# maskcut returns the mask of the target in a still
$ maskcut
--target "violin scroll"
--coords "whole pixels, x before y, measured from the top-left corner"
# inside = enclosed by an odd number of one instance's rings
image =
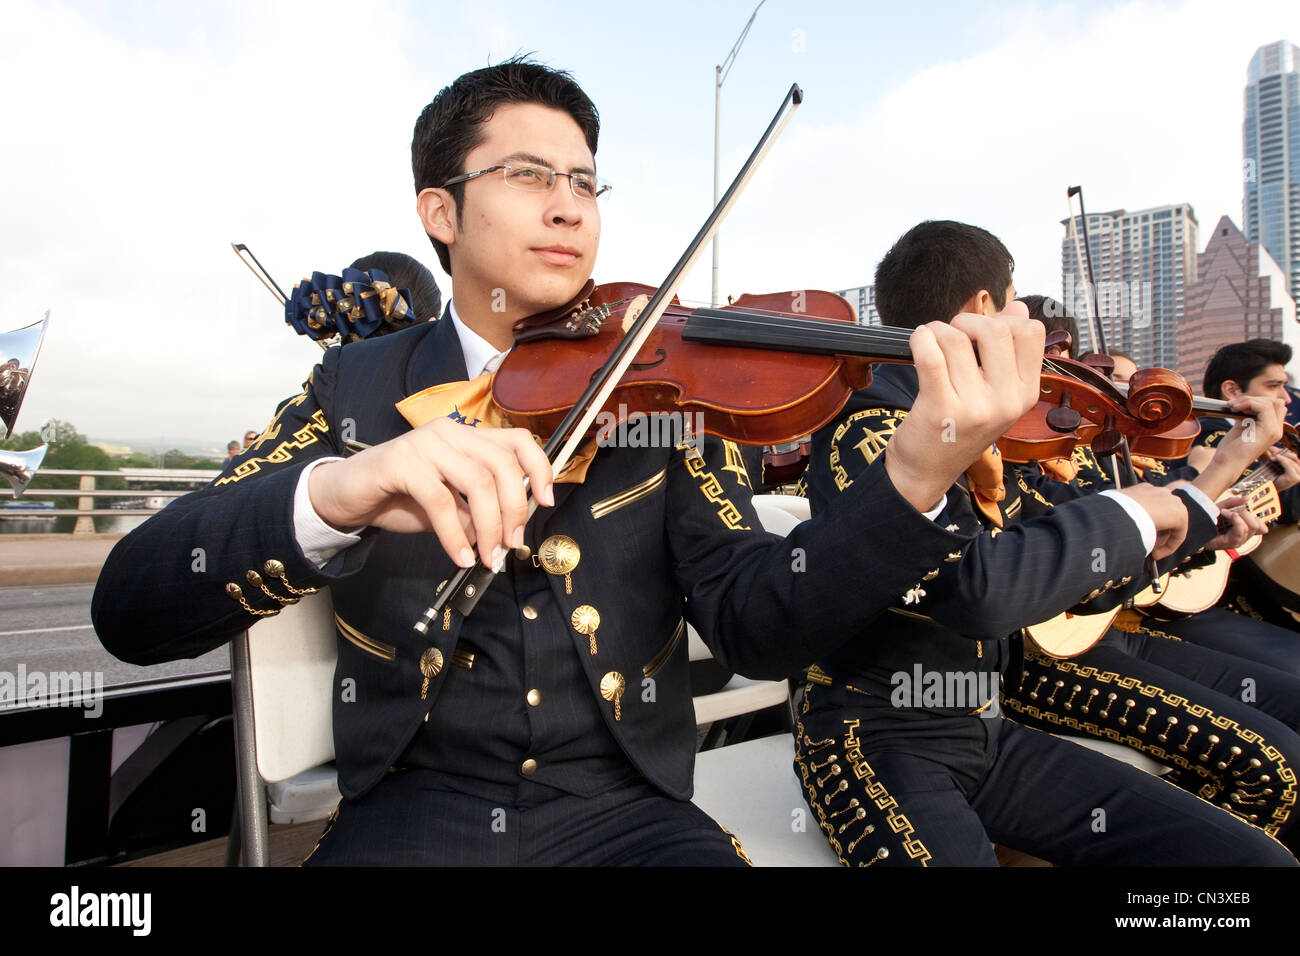
[[[1130,380],[1126,404],[1129,413],[1137,420],[1151,428],[1141,434],[1160,434],[1185,421],[1192,414],[1192,393],[1185,379],[1178,373],[1166,369],[1148,368],[1137,371]]]

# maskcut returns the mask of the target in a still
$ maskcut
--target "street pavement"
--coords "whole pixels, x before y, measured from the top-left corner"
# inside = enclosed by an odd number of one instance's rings
[[[17,675],[19,664],[25,665],[26,673],[67,671],[103,673],[103,686],[163,677],[173,677],[229,670],[229,650],[223,647],[196,658],[143,667],[123,663],[117,660],[102,647],[90,623],[90,605],[93,584],[28,587],[0,587],[0,671]]]

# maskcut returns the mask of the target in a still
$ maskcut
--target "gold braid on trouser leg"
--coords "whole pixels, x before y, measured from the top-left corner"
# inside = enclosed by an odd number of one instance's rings
[[[306,863],[319,848],[322,841],[330,832],[338,819],[341,802],[326,818],[325,825],[322,832],[310,851],[299,865]]]
[[[1296,772],[1282,753],[1254,730],[1193,701],[1132,677],[1069,660],[1059,660],[1027,649],[1018,680],[1009,673],[1002,701],[1004,711],[1030,726],[1117,742],[1140,752],[1173,769],[1169,780],[1275,836],[1286,826],[1297,806]]]
[[[806,798],[841,863],[847,865],[869,866],[889,859],[892,850],[885,843],[893,842],[913,864],[928,865],[932,855],[915,835],[914,828],[864,757],[857,734],[860,721],[844,719],[844,737],[813,740],[805,731],[803,717],[808,711],[813,684],[805,686],[803,705],[796,721],[796,761]],[[872,811],[884,817],[890,832],[898,838],[894,842],[871,822]]]

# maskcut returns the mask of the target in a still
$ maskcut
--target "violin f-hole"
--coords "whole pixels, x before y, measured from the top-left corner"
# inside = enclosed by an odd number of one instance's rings
[[[656,360],[645,363],[633,363],[629,366],[628,371],[642,371],[651,369],[663,363],[667,359],[667,354],[663,348],[658,348],[655,350]],[[599,372],[598,368],[589,379],[594,380]]]

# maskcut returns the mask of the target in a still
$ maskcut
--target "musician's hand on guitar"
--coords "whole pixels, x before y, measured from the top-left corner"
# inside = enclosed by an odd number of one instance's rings
[[[474,428],[439,417],[397,438],[375,446],[345,460],[321,464],[309,476],[308,491],[312,507],[325,522],[342,529],[371,526],[399,532],[434,531],[447,554],[462,568],[475,563],[470,544],[475,541],[484,564],[494,565],[496,549],[521,545],[528,509],[523,477],[527,473],[535,496],[542,505],[553,504],[552,471],[549,461],[528,432],[522,429]]]
[[[1255,460],[1267,454],[1269,450],[1282,436],[1286,405],[1282,400],[1240,395],[1229,400],[1228,404],[1236,411],[1249,413],[1255,416],[1237,422],[1216,447],[1213,458],[1193,483],[1213,500],[1220,498],[1240,477]]]
[[[999,316],[961,314],[948,323],[933,322],[915,329],[910,340],[920,388],[911,411],[890,439],[884,464],[896,489],[919,511],[929,511],[947,492],[950,486],[978,457],[1037,401],[1045,335],[1043,323],[1028,320],[1024,304],[1013,301]]]
[[[1151,517],[1157,532],[1156,544],[1151,554],[1157,561],[1176,551],[1186,537],[1189,523],[1187,508],[1182,498],[1175,495],[1167,488],[1140,482],[1135,485],[1116,490],[1134,501]]]
[[[1270,451],[1270,459],[1283,469],[1283,474],[1274,480],[1275,490],[1281,492],[1300,483],[1300,459],[1292,451],[1275,446]]]
[[[1220,512],[1219,527],[1221,533],[1205,545],[1205,550],[1226,550],[1239,548],[1254,536],[1265,534],[1269,531],[1268,525],[1246,507],[1246,499],[1241,496],[1231,496],[1218,502]]]

